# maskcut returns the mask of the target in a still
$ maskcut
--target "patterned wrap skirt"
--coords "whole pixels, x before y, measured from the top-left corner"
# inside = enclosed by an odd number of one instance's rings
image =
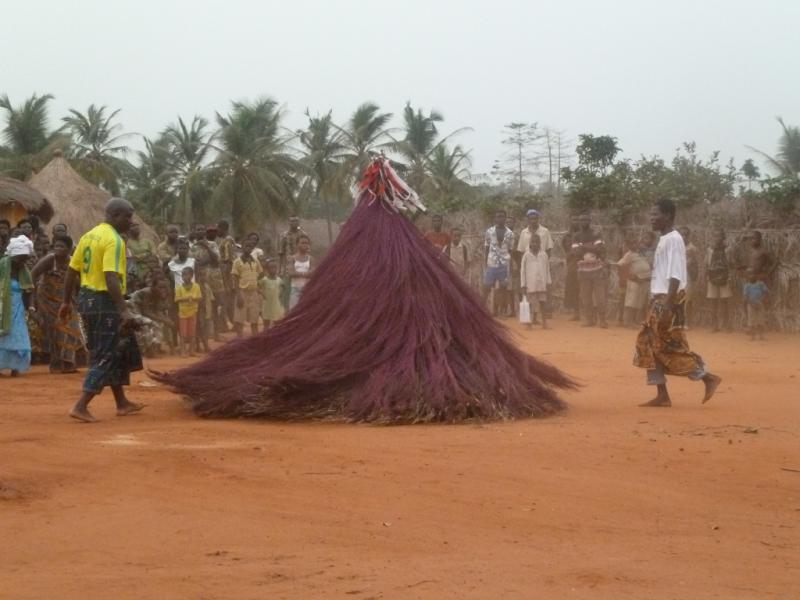
[[[690,350],[685,332],[685,308],[686,294],[681,290],[677,296],[675,306],[670,310],[666,305],[666,295],[656,295],[652,298],[648,314],[637,337],[633,364],[638,367],[650,370],[658,369],[667,375],[688,376],[704,372],[704,363],[700,355]]]
[[[81,287],[78,296],[78,310],[83,322],[87,346],[90,354],[89,365],[82,391],[97,394],[106,386],[129,385],[131,372],[143,369],[142,357],[133,331],[120,332],[121,317],[110,295],[106,292],[100,292]]]

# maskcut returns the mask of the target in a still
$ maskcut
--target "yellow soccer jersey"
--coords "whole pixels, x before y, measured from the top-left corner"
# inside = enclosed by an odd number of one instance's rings
[[[114,272],[119,274],[123,294],[126,286],[126,248],[125,243],[118,233],[110,224],[102,223],[81,237],[70,261],[70,267],[80,273],[80,286],[97,291],[107,291],[105,272]]]

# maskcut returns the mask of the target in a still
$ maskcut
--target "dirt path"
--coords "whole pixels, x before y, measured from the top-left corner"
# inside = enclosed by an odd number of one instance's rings
[[[544,420],[482,425],[387,427],[198,420],[188,412],[181,400],[158,387],[142,387],[145,375],[138,374],[131,396],[150,405],[144,415],[114,419],[110,394],[97,399],[94,410],[104,422],[88,426],[69,421],[65,414],[80,386],[80,376],[51,376],[41,369],[16,380],[0,377],[0,599],[72,598],[122,599],[404,598],[650,598],[797,598],[800,578],[800,471],[800,449],[800,338],[774,336],[766,343],[749,341],[741,335],[691,332],[691,342],[726,380],[712,403],[700,406],[700,385],[676,380],[673,409],[638,409],[636,403],[648,398],[641,372],[629,366],[633,334],[626,329],[584,330],[561,320],[552,331],[519,332],[522,347],[550,360],[586,382],[585,389],[568,397],[573,409],[563,416]],[[174,359],[153,364],[158,369],[180,364]]]

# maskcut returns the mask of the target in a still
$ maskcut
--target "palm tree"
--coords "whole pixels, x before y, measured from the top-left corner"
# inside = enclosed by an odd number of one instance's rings
[[[49,132],[48,104],[54,98],[49,93],[41,96],[34,94],[19,107],[13,107],[7,95],[0,96],[0,107],[7,112],[6,125],[2,133],[5,146],[0,148],[0,171],[19,179],[26,179],[43,167],[50,159],[54,150],[68,145],[68,138],[58,132]]]
[[[760,171],[752,159],[748,158],[743,164],[740,170],[747,180],[748,182],[748,190],[752,190],[752,181],[758,179],[760,176]]]
[[[77,171],[90,181],[101,186],[114,195],[119,195],[119,179],[126,167],[126,162],[123,157],[128,151],[128,146],[121,144],[121,140],[131,134],[120,134],[121,125],[112,122],[119,113],[119,109],[106,114],[107,107],[91,104],[85,114],[75,109],[69,109],[70,114],[62,119],[63,125],[62,129],[70,133],[73,140],[70,157]]]
[[[468,151],[464,151],[460,145],[455,145],[451,150],[444,144],[437,144],[430,154],[425,163],[425,171],[427,175],[422,190],[427,198],[431,198],[432,204],[439,210],[450,210],[462,205],[463,196],[469,192],[469,186],[465,181],[470,178],[471,159]]]
[[[176,200],[171,186],[172,174],[172,161],[170,144],[163,135],[154,141],[144,137],[145,151],[136,151],[136,164],[131,166],[126,170],[124,179],[126,197],[132,201],[137,210],[148,216],[150,221],[159,223],[163,225],[167,223],[170,216],[174,211]]]
[[[189,225],[196,222],[199,217],[205,217],[204,205],[210,197],[211,189],[211,172],[208,168],[208,156],[211,150],[212,137],[206,132],[208,121],[202,117],[196,115],[188,127],[181,117],[176,124],[170,124],[163,133],[164,142],[168,148],[170,167],[169,174],[177,199],[173,219],[178,223]]]
[[[450,138],[468,129],[464,128],[459,129],[440,139],[437,124],[444,120],[442,114],[432,109],[427,116],[419,108],[415,110],[407,102],[403,114],[405,135],[403,139],[395,142],[392,146],[394,150],[400,154],[408,161],[407,172],[407,179],[412,188],[419,190],[423,189],[427,175],[427,165],[434,152]]]
[[[777,169],[781,175],[790,176],[796,176],[800,175],[800,127],[787,125],[780,116],[777,120],[783,130],[778,143],[778,151],[774,157],[750,146],[746,146],[767,159],[770,165]]]
[[[358,107],[344,127],[338,127],[342,135],[342,143],[346,149],[343,156],[344,166],[343,172],[349,179],[349,184],[356,180],[368,165],[373,155],[389,145],[388,135],[391,133],[387,126],[392,117],[392,113],[381,113],[379,105],[367,101]]]
[[[302,147],[303,155],[301,162],[307,174],[301,193],[301,197],[313,196],[317,203],[323,202],[325,207],[329,244],[333,243],[331,204],[331,198],[341,198],[346,196],[343,174],[343,162],[345,158],[346,148],[343,142],[345,135],[333,124],[331,111],[321,117],[313,117],[306,111],[309,121],[307,129],[296,132]]]
[[[281,134],[282,113],[275,101],[266,97],[250,103],[234,102],[230,113],[226,117],[217,113],[219,129],[212,147],[219,152],[213,166],[218,170],[219,182],[213,190],[212,201],[217,212],[231,214],[234,226],[240,231],[260,226],[268,219],[274,223],[277,218],[287,214],[296,182],[294,175],[299,169],[298,161],[290,154],[288,145],[291,138]]]

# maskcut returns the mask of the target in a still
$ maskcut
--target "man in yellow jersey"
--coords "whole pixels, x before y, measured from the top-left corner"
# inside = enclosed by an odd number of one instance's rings
[[[129,385],[130,372],[143,369],[142,359],[134,334],[135,321],[125,302],[126,276],[126,244],[120,236],[131,226],[134,209],[128,201],[113,197],[106,206],[105,221],[82,236],[71,259],[65,282],[64,300],[58,314],[62,319],[68,314],[77,287],[78,310],[83,321],[90,357],[90,365],[84,381],[82,395],[69,413],[72,418],[89,423],[97,421],[88,410],[88,403],[107,386],[111,387],[119,416],[130,415],[141,410],[143,405],[131,402],[126,398],[123,386]]]

